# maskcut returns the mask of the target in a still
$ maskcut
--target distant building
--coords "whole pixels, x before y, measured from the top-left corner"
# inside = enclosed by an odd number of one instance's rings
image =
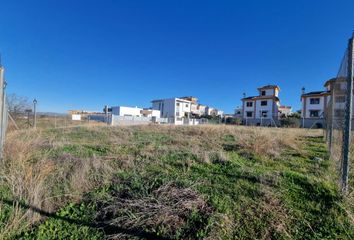
[[[242,108],[241,107],[237,107],[234,112],[234,116],[237,118],[242,119]]]
[[[168,99],[164,99],[154,100],[152,102],[152,109],[156,110],[160,110],[160,117],[164,118],[168,118],[170,122],[176,125],[180,125],[184,124],[185,120],[190,118],[191,110],[191,106],[192,102],[190,100],[186,100],[181,98],[172,98]]]
[[[134,107],[118,106],[114,106],[112,107],[111,108],[111,112],[113,115],[120,116],[128,116],[141,117],[143,109],[142,108]]]
[[[280,90],[279,86],[275,85],[267,85],[262,87],[258,88],[259,94],[258,96],[245,97],[241,99],[242,101],[242,116],[244,124],[251,125],[271,125],[278,122],[280,101],[278,96]]]
[[[279,106],[278,111],[279,111],[279,115],[281,116],[285,116],[286,117],[290,115],[291,113],[292,115],[292,108],[291,106],[287,106],[281,105],[283,106]]]
[[[324,126],[325,111],[331,98],[331,92],[334,88],[336,78],[332,78],[324,83],[325,90],[321,91],[314,91],[306,93],[303,88],[303,92],[301,96],[302,108],[301,112],[302,124],[303,126],[308,128],[313,127],[318,127],[320,128]],[[338,96],[335,101],[335,104],[339,105],[345,101],[344,97]],[[346,88],[343,85],[342,88]],[[337,86],[340,88],[342,86]]]

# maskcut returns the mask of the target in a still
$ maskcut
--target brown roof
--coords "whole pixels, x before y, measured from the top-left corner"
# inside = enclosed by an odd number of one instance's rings
[[[281,88],[277,85],[267,85],[263,86],[259,88],[258,89],[258,90],[263,89],[276,89],[276,87],[279,91],[280,89]]]

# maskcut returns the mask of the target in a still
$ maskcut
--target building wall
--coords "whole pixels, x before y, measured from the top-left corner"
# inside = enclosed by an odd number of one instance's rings
[[[310,111],[313,110],[319,110],[319,115],[320,117],[322,113],[323,114],[324,109],[325,105],[325,97],[323,96],[315,96],[311,97],[304,97],[305,101],[303,101],[303,105],[305,103],[306,108],[305,111],[305,116],[303,116],[301,117],[310,118]],[[310,104],[310,102],[312,98],[319,98],[320,100],[319,104]],[[328,101],[329,97],[328,99],[327,97],[327,103]]]
[[[255,110],[255,101],[246,101],[248,100],[244,101],[244,107],[243,114],[244,118],[247,118],[247,112],[253,112],[253,114],[252,118],[255,118],[254,112]],[[253,103],[252,107],[247,107],[247,102],[251,102]]]
[[[141,111],[143,110],[142,108],[132,107],[116,106],[117,107],[112,107],[112,113],[113,115],[122,116],[141,116]]]
[[[180,118],[185,117],[185,113],[190,113],[191,111],[191,102],[189,101],[182,100],[177,98],[174,98],[170,99],[164,99],[160,101],[156,101],[152,102],[152,109],[161,111],[161,117],[164,118],[173,118],[178,117]],[[179,114],[179,116],[176,116],[177,111]],[[177,103],[179,103],[179,106],[177,106]]]
[[[264,96],[274,96],[276,93],[275,89],[260,89],[259,91],[259,95],[262,96],[261,93],[262,91],[266,91],[266,95]]]
[[[166,118],[170,118],[175,116],[175,99],[164,99],[160,101],[154,101],[152,104],[152,109],[156,110],[160,110],[161,114],[161,116],[159,117]]]
[[[261,118],[261,110],[262,111],[267,111],[267,117],[262,117],[263,118],[269,119],[272,118],[273,114],[273,102],[275,102],[271,99],[264,99],[260,100],[256,100],[256,112],[255,114],[256,118]],[[267,106],[261,106],[261,102],[263,101],[267,101]]]

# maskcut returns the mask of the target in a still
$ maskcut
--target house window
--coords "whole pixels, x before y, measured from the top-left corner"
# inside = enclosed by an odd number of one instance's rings
[[[246,106],[248,107],[252,107],[253,106],[253,102],[246,102]]]
[[[249,117],[253,117],[253,112],[246,112],[246,116]]]
[[[266,95],[266,91],[262,90],[264,91],[261,91],[261,96],[265,96]]]
[[[269,102],[265,101],[261,101],[261,106],[267,106],[267,103]]]
[[[268,111],[261,111],[261,117],[266,118],[268,117]]]
[[[180,116],[180,112],[176,112],[176,116]]]
[[[310,110],[310,117],[319,117],[319,110]]]
[[[176,106],[180,106],[180,103],[178,102],[177,101]]]
[[[320,102],[320,98],[310,98],[310,104],[314,104],[312,105],[316,104],[319,104]]]
[[[189,105],[188,104],[185,105],[188,109]]]

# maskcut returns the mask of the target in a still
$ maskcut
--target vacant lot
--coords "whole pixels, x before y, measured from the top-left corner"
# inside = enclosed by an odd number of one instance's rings
[[[210,239],[354,239],[354,197],[352,192],[348,198],[342,198],[338,191],[336,163],[330,162],[320,132],[295,129],[280,129],[213,126],[185,127],[157,126],[123,128],[103,127],[82,127],[45,130],[16,131],[8,134],[4,160],[0,169],[0,238],[12,239]]]

